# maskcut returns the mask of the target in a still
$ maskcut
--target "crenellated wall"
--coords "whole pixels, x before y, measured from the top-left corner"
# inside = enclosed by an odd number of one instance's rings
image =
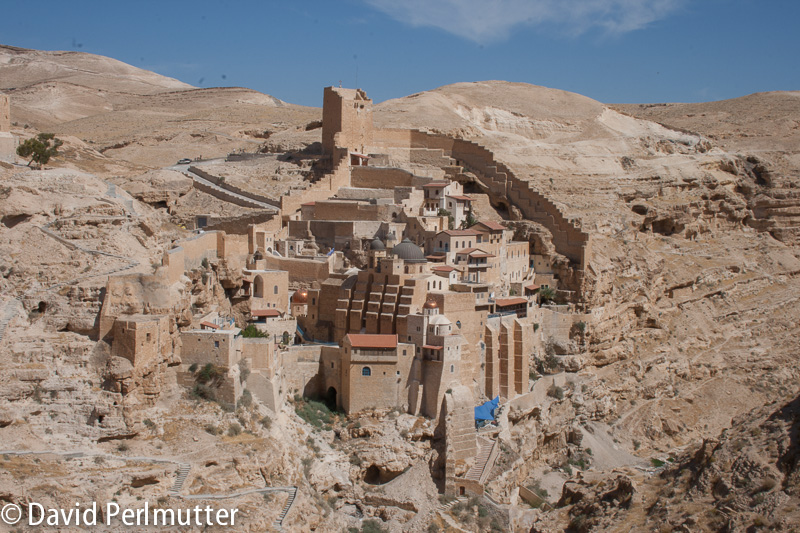
[[[442,150],[442,162],[448,158],[452,159],[456,165],[474,173],[493,196],[505,199],[520,210],[526,219],[540,223],[551,231],[556,251],[565,256],[584,270],[588,262],[591,251],[589,234],[582,231],[578,222],[572,221],[550,200],[532,187],[529,182],[521,180],[504,164],[495,160],[493,153],[483,146],[473,142],[437,134],[431,134],[415,130],[375,130],[373,150],[408,149],[409,158],[416,149]]]

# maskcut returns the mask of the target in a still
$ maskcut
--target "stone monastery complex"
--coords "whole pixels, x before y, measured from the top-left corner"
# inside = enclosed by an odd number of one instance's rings
[[[412,130],[374,128],[370,101],[362,90],[327,87],[324,92],[322,155],[315,163],[324,170],[302,190],[293,190],[279,200],[257,197],[275,208],[266,214],[235,219],[198,218],[197,234],[168,251],[152,274],[123,274],[110,277],[100,319],[100,337],[112,345],[115,385],[130,404],[155,402],[166,367],[175,366],[180,384],[212,393],[218,400],[234,404],[246,389],[275,411],[294,394],[321,399],[349,414],[367,409],[397,409],[432,419],[448,443],[444,467],[449,494],[483,493],[482,484],[498,452],[491,428],[475,430],[474,407],[499,395],[501,404],[530,390],[535,355],[543,352],[547,343],[569,342],[592,316],[580,312],[590,247],[589,235],[482,146],[464,140]],[[485,195],[497,211],[509,214],[503,223],[479,218],[473,195]],[[217,311],[196,314],[199,293],[214,295]],[[117,415],[111,407],[97,418],[108,423]],[[262,331],[262,337],[243,334],[244,328]]]

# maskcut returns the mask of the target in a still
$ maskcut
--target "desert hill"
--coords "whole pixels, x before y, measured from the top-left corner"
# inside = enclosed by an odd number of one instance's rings
[[[796,503],[796,467],[779,460],[797,453],[795,401],[775,424],[776,408],[797,397],[798,379],[796,329],[800,297],[798,237],[798,93],[768,93],[703,104],[607,105],[574,93],[519,83],[489,81],[455,84],[375,105],[376,125],[444,133],[479,142],[593,235],[586,304],[592,315],[581,346],[558,347],[559,372],[538,377],[533,389],[561,380],[561,394],[542,393],[537,405],[508,407],[511,426],[499,454],[503,472],[488,483],[492,494],[510,502],[519,486],[534,486],[542,475],[562,481],[579,469],[564,494],[587,494],[583,505],[566,504],[550,514],[519,505],[519,523],[534,531],[562,530],[582,515],[584,526],[630,529],[664,520],[683,530],[718,524],[716,512],[736,514],[731,524],[744,528],[757,520],[779,526],[796,514],[780,502]],[[84,364],[94,350],[108,349],[88,337],[102,300],[106,273],[123,267],[146,276],[175,240],[188,235],[179,225],[197,214],[249,215],[252,210],[206,196],[170,167],[179,157],[220,157],[233,150],[285,152],[311,146],[321,139],[321,110],[289,104],[253,90],[238,88],[197,89],[103,58],[80,53],[23,51],[4,46],[0,71],[3,87],[12,97],[12,120],[32,125],[13,129],[21,138],[46,127],[68,142],[45,172],[1,166],[0,285],[6,295],[36,294],[6,330],[0,400],[1,440],[45,448],[60,443],[45,428],[72,444],[85,444],[102,430],[87,424],[99,396],[101,371]],[[290,407],[265,428],[254,414],[245,436],[219,438],[215,426],[234,422],[237,413],[220,414],[172,390],[170,400],[184,411],[178,416],[165,404],[146,412],[156,421],[147,439],[130,439],[135,455],[159,455],[162,443],[175,457],[191,452],[195,461],[222,473],[301,485],[303,496],[297,523],[322,525],[318,530],[340,531],[342,518],[371,497],[389,522],[397,509],[389,496],[359,484],[357,497],[327,504],[318,496],[340,482],[331,473],[358,484],[361,467],[318,437],[322,450]],[[276,152],[255,162],[215,163],[220,175],[238,186],[263,193],[266,180],[275,191],[295,187],[300,163],[280,161]],[[407,457],[414,444],[385,423],[389,416],[352,427],[352,436],[378,466]],[[75,389],[38,367],[25,367],[34,344],[37,366],[60,365],[86,383]],[[208,285],[198,270],[185,289],[208,303],[224,292]],[[671,461],[697,473],[692,483],[672,468],[657,478],[637,467]],[[522,239],[541,229],[513,213],[496,211]],[[252,443],[279,443],[283,449],[263,451],[268,476],[249,463]],[[91,250],[110,250],[114,257],[63,247],[39,228],[49,228]],[[630,507],[619,513],[606,504],[619,495]],[[38,376],[54,396],[36,397]],[[167,486],[168,474],[159,473],[149,490]],[[10,492],[16,480],[3,474],[0,489]],[[107,416],[107,425],[125,426],[121,417]],[[547,501],[556,506],[562,495],[551,491]],[[45,298],[45,287],[68,283]],[[224,484],[210,469],[208,483]],[[312,454],[320,460],[302,474]],[[59,408],[57,426],[46,417]],[[635,456],[638,463],[608,461]],[[685,520],[688,513],[701,516],[694,524]],[[180,197],[168,210],[158,205]],[[653,503],[670,500],[666,511]],[[741,471],[752,479],[733,479]]]
[[[235,150],[252,151],[261,144],[267,131],[271,134],[306,125],[320,117],[317,110],[285,103],[269,95],[245,88],[220,88],[198,89],[182,82],[105,57],[86,53],[30,50],[0,45],[0,90],[12,97],[12,120],[20,126],[29,125],[41,131],[51,131],[63,136],[75,136],[98,150],[137,167],[156,168],[168,165],[183,157],[218,157]]]
[[[800,155],[797,150],[800,145],[800,91],[777,91],[749,95],[733,99],[700,103],[622,104],[610,106],[631,115],[660,123],[668,127],[696,132],[708,137],[729,151],[738,151],[757,154],[774,159],[776,163],[784,167],[787,173],[800,175]]]

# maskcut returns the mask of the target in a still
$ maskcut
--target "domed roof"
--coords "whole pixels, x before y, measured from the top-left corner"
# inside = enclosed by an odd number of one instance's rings
[[[434,300],[431,299],[427,300],[423,307],[425,309],[434,309],[438,308],[438,305]]]
[[[422,249],[407,238],[392,249],[392,254],[407,262],[418,263],[422,263],[427,262],[427,260]]]
[[[303,289],[295,292],[292,298],[292,302],[298,304],[307,303],[307,298],[308,294],[307,290]]]
[[[386,246],[385,245],[380,239],[376,237],[371,243],[370,246],[370,250],[375,251],[382,251],[386,250]]]
[[[434,315],[429,318],[429,325],[441,326],[446,325],[451,325],[452,323],[446,316],[442,315]]]

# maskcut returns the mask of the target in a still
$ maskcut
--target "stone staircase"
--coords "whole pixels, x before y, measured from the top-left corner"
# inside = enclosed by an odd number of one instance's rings
[[[581,270],[585,269],[588,258],[589,235],[583,232],[579,221],[570,218],[553,202],[534,188],[530,182],[521,180],[504,164],[495,160],[494,155],[489,149],[477,143],[461,139],[455,139],[439,134],[432,134],[412,129],[413,134],[421,137],[411,149],[430,148],[435,147],[436,151],[441,151],[441,158],[454,160],[449,167],[453,172],[459,167],[474,174],[480,183],[491,195],[507,201],[519,209],[526,219],[540,223],[551,231],[556,251],[580,266]]]
[[[493,466],[494,461],[492,461],[493,452],[497,442],[483,437],[477,437],[480,448],[473,465],[467,473],[465,479],[478,482],[482,484],[484,483],[489,472]]]
[[[175,482],[169,491],[169,494],[173,496],[179,496],[182,489],[183,485],[186,480],[191,469],[191,464],[180,463],[179,466],[177,476]]]
[[[289,494],[287,501],[282,510],[278,518],[273,522],[273,527],[279,530],[282,530],[282,525],[296,498],[297,492],[296,486]]]
[[[223,187],[212,181],[215,178],[208,174],[204,175],[205,173],[194,167],[179,171],[193,180],[195,187],[219,199],[236,204],[241,206],[276,211],[279,209],[279,202],[275,201],[267,202],[265,197],[257,197],[253,194],[230,185]]]
[[[445,512],[451,508],[455,505],[460,502],[466,502],[467,498],[464,496],[460,496],[447,503],[442,504],[437,508],[437,512]]]

